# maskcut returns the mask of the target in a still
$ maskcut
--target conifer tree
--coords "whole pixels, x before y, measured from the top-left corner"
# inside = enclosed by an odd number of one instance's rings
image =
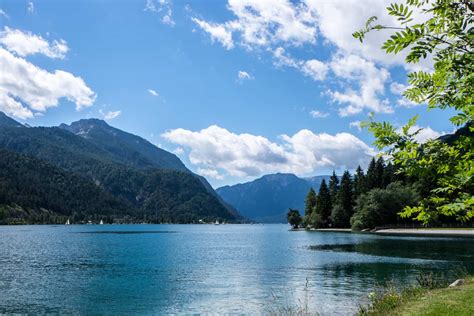
[[[372,158],[369,164],[366,175],[366,187],[367,191],[369,191],[377,187],[376,167],[376,163],[375,158]]]
[[[323,179],[321,184],[317,198],[315,212],[318,215],[319,221],[315,222],[315,227],[327,227],[330,221],[332,206],[331,198],[329,190],[327,185],[325,179]]]
[[[333,205],[336,203],[337,198],[337,194],[339,190],[339,180],[335,173],[335,171],[333,171],[333,173],[329,181],[329,190],[331,198],[331,201]]]
[[[362,194],[367,192],[366,177],[362,169],[359,164],[356,170],[355,174],[354,175],[354,191],[355,199]]]
[[[316,204],[316,200],[317,198],[316,193],[313,188],[310,188],[305,200],[305,209],[304,222],[306,225],[309,224],[310,219],[312,214],[314,211]]]

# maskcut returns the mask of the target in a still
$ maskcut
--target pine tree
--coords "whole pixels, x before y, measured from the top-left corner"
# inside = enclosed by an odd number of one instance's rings
[[[305,223],[311,217],[311,213],[312,213],[316,205],[316,200],[317,198],[316,193],[313,188],[310,188],[305,200]]]
[[[383,178],[385,166],[385,163],[382,157],[379,157],[376,162],[375,169],[376,187],[377,188],[382,188],[384,187],[383,182]]]
[[[389,162],[384,169],[383,176],[383,188],[386,188],[390,183],[394,182],[396,178],[395,175],[395,168],[391,162]]]
[[[366,175],[366,187],[367,191],[369,191],[377,187],[376,170],[376,163],[375,158],[372,158],[369,164]]]
[[[319,218],[319,222],[315,223],[315,227],[327,227],[330,221],[332,206],[331,198],[329,190],[327,185],[325,179],[323,179],[321,184],[317,198],[315,212]]]
[[[359,164],[356,170],[355,174],[354,175],[354,191],[355,199],[362,194],[367,192],[366,177],[362,169]]]
[[[334,206],[332,210],[332,218],[333,224],[337,227],[350,227],[350,219],[354,212],[354,203],[353,184],[350,173],[346,170],[343,175],[341,179],[341,183],[337,197],[337,202]]]
[[[336,203],[337,198],[337,194],[339,190],[339,180],[335,173],[335,171],[333,171],[333,173],[329,181],[329,190],[331,198],[331,201],[333,205]]]

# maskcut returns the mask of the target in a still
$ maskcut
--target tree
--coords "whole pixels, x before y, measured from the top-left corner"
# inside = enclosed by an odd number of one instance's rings
[[[431,58],[435,63],[432,71],[421,70],[408,73],[408,82],[410,86],[403,94],[407,99],[419,104],[426,103],[429,108],[450,109],[456,114],[449,119],[456,126],[466,125],[472,136],[461,136],[451,144],[440,140],[431,140],[423,144],[418,143],[414,137],[421,131],[415,128],[417,116],[413,118],[399,131],[390,123],[371,120],[365,124],[376,138],[375,145],[386,152],[399,167],[399,171],[409,177],[422,178],[432,177],[433,188],[419,200],[418,206],[406,206],[400,216],[413,218],[426,224],[435,221],[440,216],[453,217],[460,221],[468,221],[474,217],[474,141],[473,132],[474,108],[473,104],[474,92],[474,29],[472,25],[474,18],[474,4],[469,0],[407,0],[406,4],[391,4],[387,9],[389,14],[393,16],[399,21],[399,25],[392,26],[374,25],[377,17],[369,18],[364,29],[352,34],[362,42],[367,32],[384,29],[396,31],[385,42],[382,47],[388,54],[407,51],[405,62],[415,64],[426,58]],[[414,22],[414,15],[422,16],[418,20],[424,20]]]
[[[333,209],[333,213],[332,220],[335,226],[340,227],[350,227],[350,219],[353,213],[354,196],[353,195],[353,185],[350,173],[346,170],[343,174],[341,181],[340,188],[338,194],[337,202]]]
[[[355,174],[354,175],[354,192],[355,198],[356,198],[366,192],[367,192],[366,178],[362,169],[359,164],[356,170]]]
[[[370,191],[366,194],[361,195],[356,201],[355,212],[350,221],[353,230],[371,229],[377,226],[388,224],[396,224],[400,219],[397,214],[405,207],[411,205],[415,205],[419,199],[418,188],[415,184],[409,185],[405,185],[400,182],[393,182],[384,189],[377,188]]]
[[[385,166],[385,163],[382,157],[379,157],[376,162],[375,167],[375,180],[376,188],[382,188],[384,187],[383,182],[383,178]]]
[[[305,216],[306,216],[310,217],[316,205],[316,202],[317,198],[316,193],[313,188],[310,188],[305,200]]]
[[[335,204],[337,199],[337,195],[339,188],[339,180],[335,173],[335,171],[333,171],[333,173],[329,181],[329,190],[331,198],[332,203]]]
[[[367,170],[366,179],[366,187],[367,191],[369,191],[377,187],[377,177],[376,166],[376,162],[375,158],[372,158],[370,162]]]
[[[317,196],[316,205],[315,209],[311,216],[310,221],[311,225],[316,228],[327,227],[330,221],[332,205],[330,193],[327,184],[324,178],[321,183],[319,191]]]
[[[287,214],[287,219],[289,224],[295,229],[297,229],[302,222],[302,219],[300,214],[298,210],[290,208],[288,213]]]

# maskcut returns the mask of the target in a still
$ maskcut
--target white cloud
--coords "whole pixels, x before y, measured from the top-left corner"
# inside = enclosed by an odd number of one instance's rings
[[[329,116],[329,113],[319,111],[315,110],[311,110],[313,111],[310,111],[310,115],[314,118],[325,118]]]
[[[198,174],[202,176],[212,178],[218,180],[223,180],[224,178],[224,176],[220,174],[217,170],[213,169],[202,168],[198,168],[197,171]]]
[[[145,4],[145,6],[144,11],[148,11],[157,14],[161,15],[161,22],[169,26],[173,26],[175,25],[175,21],[173,20],[172,1],[170,0],[147,0]]]
[[[206,22],[206,21],[195,18],[192,18],[193,23],[194,22],[201,28],[206,32],[210,34],[212,41],[217,41],[221,43],[224,48],[229,49],[233,49],[234,45],[232,38],[232,32],[227,29],[223,26],[219,24]]]
[[[35,10],[34,3],[31,1],[29,1],[27,5],[27,8],[28,12],[33,13]]]
[[[366,109],[374,112],[391,113],[393,109],[385,97],[385,85],[389,79],[389,68],[398,65],[403,65],[407,70],[420,69],[428,69],[433,65],[430,58],[424,60],[418,65],[408,65],[404,62],[406,51],[396,55],[388,55],[380,47],[393,31],[389,30],[375,31],[368,33],[363,44],[353,37],[352,33],[362,28],[369,17],[375,16],[379,18],[376,23],[398,27],[399,23],[395,17],[388,15],[386,8],[394,0],[301,0],[297,1],[281,0],[270,1],[252,0],[228,0],[227,7],[234,17],[221,22],[210,21],[200,18],[192,18],[203,30],[210,34],[212,41],[218,41],[227,49],[231,49],[238,45],[250,50],[266,51],[272,53],[276,65],[294,68],[316,81],[325,80],[329,74],[339,88],[333,88],[329,94],[335,102],[342,106],[338,113],[342,116],[354,115]],[[284,50],[310,47],[331,46],[329,61],[314,59],[306,60],[294,57]],[[354,64],[348,72],[336,66],[336,62],[356,60],[362,61],[360,65]],[[412,16],[415,22],[421,21],[427,17],[416,10]],[[414,106],[409,101],[400,99],[398,106]],[[316,42],[317,37],[322,39]]]
[[[421,127],[417,125],[413,125],[409,130],[409,133],[413,133],[421,129],[421,131],[414,137],[417,142],[420,143],[424,143],[428,140],[433,139],[435,139],[443,135],[448,134],[445,132],[439,132],[434,130],[429,126],[425,127]],[[401,128],[400,127],[397,131],[399,133],[403,132]]]
[[[315,59],[307,60],[299,60],[291,57],[285,54],[285,49],[282,47],[278,47],[273,51],[273,55],[275,59],[275,65],[280,66],[286,66],[294,68],[300,71],[305,75],[310,77],[316,81],[320,81],[325,79],[329,69],[327,65],[320,61]]]
[[[346,106],[339,109],[339,116],[347,116],[356,114],[361,112],[365,109],[376,112],[389,113],[394,112],[388,100],[382,98],[385,92],[385,84],[390,77],[389,71],[384,68],[378,68],[374,63],[356,55],[336,55],[330,63],[331,69],[334,73],[341,81],[346,83],[347,87],[344,92],[338,91],[329,91],[334,102]],[[356,85],[355,91],[350,85]]]
[[[401,106],[402,107],[410,108],[415,107],[420,105],[422,105],[407,99],[403,96],[404,91],[410,86],[396,82],[393,82],[390,86],[390,90],[393,94],[401,96],[397,101],[397,105]]]
[[[5,49],[0,47],[0,64],[2,65],[0,79],[0,99],[4,101],[0,103],[0,110],[16,117],[24,119],[30,118],[35,114],[39,112],[43,112],[50,107],[57,107],[60,98],[64,98],[76,104],[76,111],[89,106],[94,103],[96,96],[92,90],[87,86],[83,79],[72,74],[61,70],[56,70],[53,72],[49,72],[40,68],[20,57],[15,56]]]
[[[99,112],[105,120],[112,120],[116,118],[121,115],[121,111],[119,110],[115,111],[111,111],[105,112],[101,109]]]
[[[363,122],[359,121],[354,121],[349,123],[350,128],[357,128],[359,132],[362,130],[361,123]]]
[[[0,44],[10,51],[13,52],[22,57],[34,54],[42,54],[48,57],[63,59],[69,50],[66,41],[62,40],[55,40],[51,43],[40,36],[32,34],[31,32],[25,32],[15,29],[10,29],[9,27],[5,27],[3,31],[0,32]]]
[[[9,18],[8,14],[2,9],[0,9],[0,18],[3,17],[7,19]]]
[[[253,78],[248,72],[244,71],[238,71],[237,76],[237,82],[241,83],[246,80],[252,80]]]
[[[254,46],[267,47],[270,45],[283,42],[298,46],[305,43],[315,43],[317,30],[316,22],[312,17],[305,4],[293,5],[289,0],[260,1],[258,0],[228,0],[228,9],[234,14],[235,19],[222,23],[209,23],[201,19],[192,18],[197,24],[215,38],[215,31],[219,30],[220,34],[226,34],[227,41],[220,41],[228,50],[234,46],[230,44],[233,32],[239,36],[239,43],[250,50]]]
[[[159,96],[159,93],[152,89],[149,89],[147,90],[149,94],[156,97]]]
[[[335,135],[323,134],[315,134],[308,130],[302,130],[292,136],[283,135],[279,137],[280,142],[273,142],[264,137],[250,134],[236,134],[218,126],[214,125],[196,132],[180,128],[169,131],[161,135],[167,140],[178,145],[189,149],[189,159],[192,164],[202,169],[223,170],[229,175],[238,177],[257,176],[268,173],[281,172],[289,172],[301,175],[313,174],[317,169],[322,167],[355,169],[359,163],[364,167],[375,153],[373,149],[352,134],[346,133],[339,133]]]

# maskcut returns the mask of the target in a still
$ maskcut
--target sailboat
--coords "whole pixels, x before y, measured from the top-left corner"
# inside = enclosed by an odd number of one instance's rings
[[[102,219],[101,221],[100,219],[100,223],[98,224],[103,225],[104,224]]]
[[[216,225],[220,225],[219,221],[217,219],[214,224]]]
[[[70,221],[69,218],[68,218],[65,224],[66,225],[70,225]]]

